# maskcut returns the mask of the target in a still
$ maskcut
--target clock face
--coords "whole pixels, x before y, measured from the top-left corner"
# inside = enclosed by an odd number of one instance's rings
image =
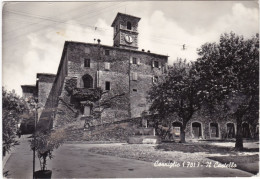
[[[132,43],[133,42],[133,38],[129,35],[125,35],[125,41],[128,43]]]

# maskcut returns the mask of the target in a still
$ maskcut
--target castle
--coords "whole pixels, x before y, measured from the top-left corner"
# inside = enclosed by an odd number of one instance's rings
[[[105,97],[119,96],[119,100],[113,105],[103,111],[98,118],[94,121],[92,125],[98,125],[102,123],[108,123],[128,119],[136,119],[141,118],[143,112],[149,110],[149,103],[146,98],[148,90],[155,84],[167,73],[168,67],[168,56],[149,52],[151,51],[138,50],[138,24],[140,18],[130,15],[118,13],[111,26],[114,28],[113,39],[113,46],[107,46],[100,43],[100,39],[97,43],[88,43],[69,41],[65,42],[58,70],[56,75],[48,74],[38,73],[36,86],[24,85],[22,86],[24,98],[31,96],[38,97],[38,103],[40,107],[38,110],[39,119],[49,119],[51,127],[57,127],[73,121],[79,120],[90,115],[91,111],[88,101],[83,94],[93,93],[93,89],[101,88],[105,93]],[[223,119],[216,119],[196,114],[194,118],[187,125],[186,138],[201,138],[205,139],[214,138],[234,138],[236,131],[236,124],[234,119],[227,120]],[[179,131],[182,125],[181,121],[177,119],[173,123],[173,129]],[[250,133],[249,125],[244,122],[245,137],[249,137]]]

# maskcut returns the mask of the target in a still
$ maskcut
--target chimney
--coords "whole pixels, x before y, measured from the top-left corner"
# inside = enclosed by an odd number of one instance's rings
[[[149,53],[150,53],[150,50],[146,51]]]
[[[146,50],[142,49],[142,53],[143,52]]]

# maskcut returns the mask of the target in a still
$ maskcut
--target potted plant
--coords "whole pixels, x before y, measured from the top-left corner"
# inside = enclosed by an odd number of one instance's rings
[[[63,129],[59,129],[59,130],[52,131],[38,132],[36,133],[34,138],[30,141],[32,143],[30,144],[32,149],[35,149],[35,151],[39,160],[41,169],[40,170],[35,172],[34,175],[35,178],[51,178],[52,172],[52,171],[47,169],[47,160],[53,158],[52,152],[60,146],[63,142],[65,138],[65,132]]]

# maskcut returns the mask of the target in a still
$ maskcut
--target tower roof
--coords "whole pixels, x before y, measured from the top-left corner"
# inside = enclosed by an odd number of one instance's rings
[[[118,12],[117,15],[114,20],[111,26],[112,27],[114,27],[114,25],[116,21],[119,17],[128,17],[135,18],[139,21],[141,18],[134,16],[126,14],[125,14]]]

